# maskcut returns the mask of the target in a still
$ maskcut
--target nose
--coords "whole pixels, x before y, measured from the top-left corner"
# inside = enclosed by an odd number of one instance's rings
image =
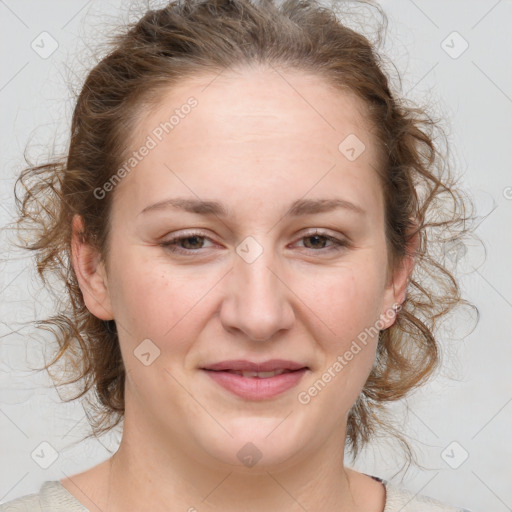
[[[295,317],[291,301],[293,295],[291,284],[286,282],[286,277],[276,266],[271,259],[266,257],[264,252],[256,261],[249,263],[240,258],[236,260],[233,269],[228,275],[227,292],[222,304],[220,312],[220,319],[225,329],[231,333],[240,331],[244,333],[246,337],[254,341],[266,341],[273,337],[279,332],[289,330],[293,325]]]

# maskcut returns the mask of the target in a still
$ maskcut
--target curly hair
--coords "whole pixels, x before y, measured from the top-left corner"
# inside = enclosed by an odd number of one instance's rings
[[[384,194],[386,239],[390,263],[393,269],[406,254],[409,239],[417,235],[419,243],[406,297],[393,326],[380,331],[375,363],[359,397],[349,412],[345,443],[355,459],[361,448],[381,430],[393,431],[411,453],[406,441],[386,418],[386,403],[400,400],[430,377],[440,364],[440,347],[436,332],[440,319],[462,303],[477,308],[461,297],[459,285],[450,264],[451,252],[469,231],[467,206],[473,204],[458,186],[438,139],[447,140],[441,127],[425,110],[391,92],[384,58],[376,51],[382,36],[375,43],[340,21],[342,15],[314,0],[287,0],[279,4],[272,0],[177,0],[158,10],[147,10],[142,17],[111,37],[109,51],[89,72],[77,98],[72,120],[68,153],[36,167],[28,161],[18,178],[14,192],[18,213],[17,224],[24,247],[35,252],[38,273],[45,285],[52,274],[66,288],[66,301],[61,301],[59,313],[36,324],[54,334],[60,349],[44,368],[48,370],[62,358],[71,362],[72,375],[66,380],[61,373],[57,385],[78,384],[80,389],[69,401],[92,393],[96,395],[88,405],[96,410],[89,418],[94,435],[106,432],[121,422],[124,412],[124,387],[125,373],[115,322],[101,320],[88,312],[71,261],[72,218],[78,213],[84,221],[83,240],[97,249],[105,262],[108,254],[109,226],[113,193],[98,198],[94,191],[111,179],[128,154],[132,136],[144,110],[156,106],[166,91],[187,78],[253,64],[265,64],[277,69],[298,70],[321,77],[336,90],[352,92],[365,103],[381,156],[377,170]],[[375,5],[386,23],[386,15]]]

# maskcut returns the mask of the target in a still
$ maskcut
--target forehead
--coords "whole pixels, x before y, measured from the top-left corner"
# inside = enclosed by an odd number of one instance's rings
[[[205,75],[186,80],[162,94],[157,104],[142,115],[133,133],[130,147],[135,150],[151,139],[153,147],[121,184],[129,189],[130,203],[140,204],[149,197],[157,199],[168,189],[171,193],[178,177],[182,178],[180,195],[186,192],[200,197],[211,196],[214,189],[243,195],[241,176],[253,195],[260,193],[273,200],[285,197],[287,193],[301,196],[309,190],[333,192],[334,186],[355,202],[357,194],[369,196],[379,204],[380,190],[376,173],[378,152],[363,102],[351,92],[335,90],[323,78],[298,72],[288,72],[265,68],[224,71],[219,75]],[[355,148],[357,158],[353,160],[354,152],[345,152]]]
[[[339,140],[348,134],[349,130],[363,138],[369,129],[367,109],[363,101],[347,88],[335,89],[322,77],[295,71],[281,71],[261,67],[236,70],[226,70],[217,75],[205,75],[187,79],[179,85],[162,92],[157,103],[141,119],[135,133],[140,137],[152,132],[163,122],[167,121],[181,110],[188,111],[172,121],[173,126],[167,138],[180,137],[180,142],[191,141],[205,135],[202,146],[214,145],[218,140],[226,139],[238,142],[254,142],[256,146],[263,139],[268,144],[277,139],[281,141],[295,139],[299,145],[306,136],[314,146],[322,139],[329,153],[337,149]],[[192,98],[198,104],[190,110],[186,104]]]

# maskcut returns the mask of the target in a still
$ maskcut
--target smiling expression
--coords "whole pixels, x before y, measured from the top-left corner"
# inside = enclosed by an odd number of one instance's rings
[[[192,95],[198,105],[179,121],[114,189],[106,279],[108,292],[104,297],[85,297],[88,308],[98,317],[116,319],[126,373],[126,429],[131,424],[151,432],[173,448],[209,462],[240,465],[239,449],[251,442],[261,450],[263,464],[278,464],[314,453],[331,439],[343,450],[343,433],[348,413],[364,385],[374,361],[378,336],[373,337],[307,406],[297,400],[298,393],[313,385],[364,330],[375,324],[397,299],[388,278],[383,195],[377,171],[378,154],[362,103],[354,95],[333,90],[322,79],[297,72],[278,73],[260,68],[188,80],[167,92],[158,106],[141,119],[129,147],[139,148],[153,131]],[[354,134],[365,148],[354,160],[338,148],[343,141]],[[275,371],[283,375],[251,375],[246,372]]]

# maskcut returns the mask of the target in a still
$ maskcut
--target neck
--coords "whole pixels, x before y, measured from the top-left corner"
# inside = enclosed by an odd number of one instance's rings
[[[317,436],[315,446],[304,445],[299,451],[280,461],[264,456],[252,467],[242,465],[235,457],[235,463],[222,463],[225,447],[216,456],[212,455],[225,439],[221,437],[212,450],[193,439],[184,439],[183,430],[174,432],[172,421],[160,426],[152,416],[140,414],[127,400],[123,429],[123,436],[118,450],[112,458],[82,473],[64,480],[63,485],[92,512],[119,512],[127,510],[151,510],[155,512],[237,512],[242,509],[248,512],[265,512],[272,510],[295,512],[359,511],[382,512],[385,502],[385,490],[382,484],[365,475],[343,467],[345,425],[338,425],[331,436]],[[271,451],[277,448],[269,443],[267,447]],[[265,450],[264,442],[260,442],[261,451]]]
[[[227,512],[239,511],[242,504],[245,511],[260,512],[271,510],[285,510],[291,512],[309,510],[315,510],[319,512],[337,510],[356,510],[355,499],[350,489],[348,472],[343,468],[331,471],[328,466],[320,464],[314,468],[308,467],[296,467],[293,472],[262,469],[257,473],[251,474],[225,470],[216,472],[198,465],[191,465],[189,461],[181,461],[188,466],[185,471],[177,466],[178,458],[174,458],[174,463],[163,466],[153,460],[150,465],[134,464],[134,457],[139,458],[124,445],[115,455],[110,477],[109,502],[108,510],[113,512],[130,509],[141,510],[150,502],[153,511],[162,511],[217,512],[221,510]]]
[[[134,429],[127,413],[121,445],[111,461],[110,482],[106,510],[117,512],[123,510],[142,510],[150,507],[152,511],[227,512],[238,512],[241,507],[247,512],[261,512],[271,510],[295,511],[314,510],[320,512],[338,510],[357,510],[357,490],[351,484],[355,473],[343,467],[343,443],[333,449],[333,443],[326,440],[321,449],[283,464],[268,466],[257,464],[251,467],[227,465],[198,456],[181,444],[162,439],[157,431],[148,436],[147,424]],[[344,439],[340,434],[338,440]]]

